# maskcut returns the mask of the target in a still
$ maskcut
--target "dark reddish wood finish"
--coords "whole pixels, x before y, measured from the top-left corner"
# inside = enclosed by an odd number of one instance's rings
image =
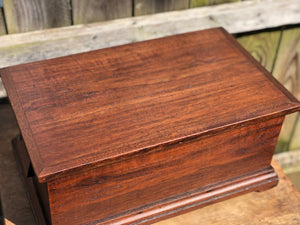
[[[270,163],[283,118],[277,118],[269,121],[235,129],[230,131],[225,131],[221,134],[204,136],[150,151],[146,151],[142,154],[137,154],[123,161],[114,163],[94,169],[92,173],[88,172],[82,176],[71,176],[49,182],[50,204],[54,213],[57,217],[53,220],[54,224],[62,223],[79,224],[83,221],[90,223],[96,218],[110,218],[109,224],[120,220],[120,224],[125,224],[125,221],[133,222],[137,219],[142,220],[151,220],[182,208],[190,207],[203,204],[204,195],[218,188],[223,188],[229,183],[238,184],[245,179],[244,175],[253,175],[263,168],[269,170]],[[278,180],[274,173],[271,177],[273,183]],[[106,220],[98,219],[99,224],[103,224]],[[241,191],[236,186],[233,191]],[[254,183],[259,182],[254,179]],[[184,202],[192,203],[191,205]]]
[[[6,68],[0,71],[27,147],[17,149],[18,155],[29,155],[26,161],[20,163],[26,173],[29,160],[35,171],[35,187],[40,196],[44,211],[50,213],[52,224],[71,224],[148,223],[246,192],[269,188],[277,184],[277,177],[270,165],[271,160],[284,115],[300,109],[300,103],[265,70],[223,29],[211,29],[143,42]]]

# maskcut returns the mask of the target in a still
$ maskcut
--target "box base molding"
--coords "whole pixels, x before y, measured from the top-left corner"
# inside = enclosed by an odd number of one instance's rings
[[[174,200],[166,200],[162,203],[157,204],[150,208],[138,209],[132,214],[112,219],[108,221],[96,221],[100,224],[150,224],[160,220],[172,217],[177,214],[181,214],[218,202],[237,196],[250,192],[256,191],[260,192],[271,188],[277,185],[278,181],[278,177],[271,165],[270,167],[257,171],[253,173],[226,181],[192,193],[187,193],[188,197],[179,197]]]

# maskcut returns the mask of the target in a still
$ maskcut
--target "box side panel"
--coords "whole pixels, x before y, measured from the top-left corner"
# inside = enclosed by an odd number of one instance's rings
[[[135,155],[126,160],[113,163],[88,171],[55,180],[49,182],[49,196],[52,224],[102,224],[108,222],[113,222],[129,215],[144,213],[151,208],[177,201],[202,190],[211,191],[216,187],[233,179],[254,173],[270,167],[271,160],[280,130],[283,118],[276,118],[268,121],[242,127],[215,135],[199,137],[198,139],[188,140],[173,146],[168,146],[163,149],[157,149]]]

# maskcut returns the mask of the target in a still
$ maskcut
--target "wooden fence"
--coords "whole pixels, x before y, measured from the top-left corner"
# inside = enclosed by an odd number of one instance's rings
[[[3,0],[3,6],[0,11],[0,35],[11,34],[56,27],[67,26],[78,24],[85,24],[95,22],[142,15],[174,10],[178,10],[201,6],[237,1],[238,0]],[[287,88],[300,100],[300,28],[299,24],[293,27],[285,26],[270,30],[236,34],[237,40],[268,70]],[[299,113],[295,113],[287,116],[282,129],[277,148],[277,152],[287,151],[300,149],[300,118]],[[32,44],[32,52],[39,45],[41,53],[44,45],[46,53],[51,48],[53,40],[43,45]],[[4,57],[11,54],[14,50],[0,46],[0,56]],[[17,50],[22,63],[24,59],[24,51],[29,51],[18,47]],[[43,59],[44,56],[39,53],[37,60]],[[33,54],[25,53],[32,58]],[[29,44],[26,49],[31,48]],[[56,54],[51,54],[54,56],[60,56]],[[19,43],[18,46],[23,45]]]
[[[43,29],[89,23],[128,17],[136,16],[167,11],[177,10],[208,5],[218,4],[228,2],[239,1],[237,0],[0,0],[3,1],[3,6],[0,12],[0,35],[17,33]]]

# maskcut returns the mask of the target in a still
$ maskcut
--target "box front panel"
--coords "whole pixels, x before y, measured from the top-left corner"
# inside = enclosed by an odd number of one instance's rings
[[[129,158],[119,161],[91,170],[49,182],[49,194],[52,219],[53,224],[100,224],[133,214],[138,214],[144,212],[153,207],[175,201],[203,189],[209,191],[209,187],[229,180],[247,174],[269,167],[280,130],[283,118],[276,118],[268,121],[239,127],[213,135],[206,135],[174,144],[136,154]]]

